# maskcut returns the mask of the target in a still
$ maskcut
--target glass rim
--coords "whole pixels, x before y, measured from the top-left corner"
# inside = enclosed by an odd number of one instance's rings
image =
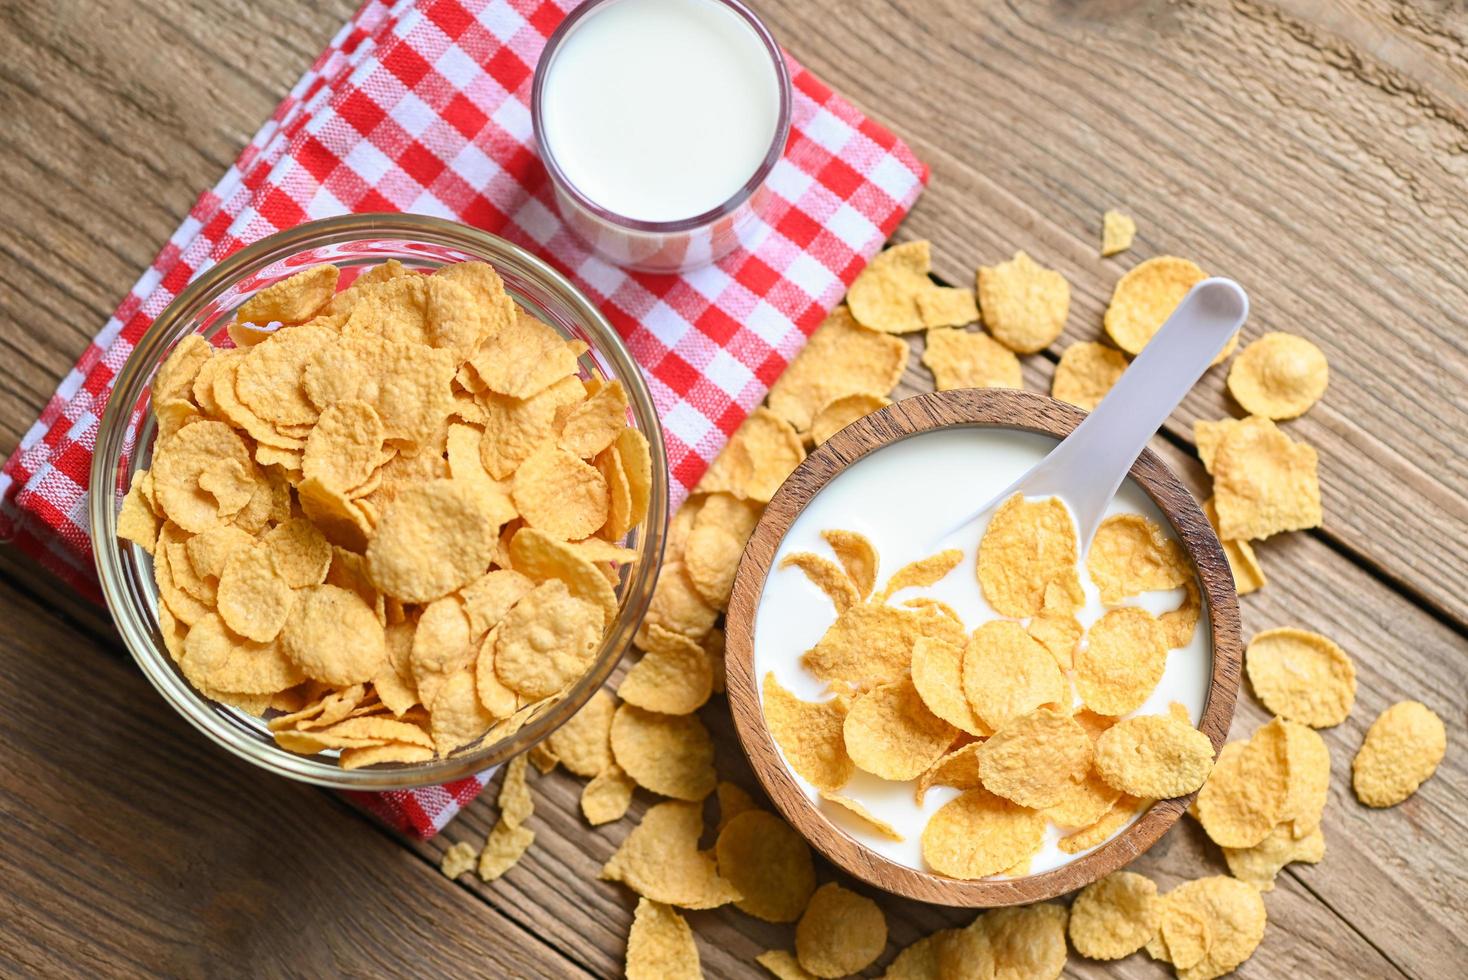
[[[554,185],[584,210],[604,221],[625,230],[652,235],[674,235],[701,229],[738,210],[764,185],[775,165],[783,155],[791,126],[793,96],[789,71],[780,46],[762,20],[740,0],[703,0],[726,7],[750,27],[770,58],[776,74],[778,98],[777,120],[770,147],[749,179],[724,202],[696,215],[674,220],[649,220],[633,218],[608,209],[588,196],[569,178],[556,159],[544,135],[544,90],[548,68],[560,46],[580,22],[601,7],[621,0],[586,0],[560,23],[544,45],[534,71],[531,94],[532,131],[537,151]]]
[[[496,235],[456,222],[424,215],[369,213],[318,219],[271,235],[241,249],[202,272],[175,297],[148,328],[119,371],[100,422],[91,466],[87,507],[91,541],[102,594],[125,646],[155,689],[182,716],[218,746],[260,768],[297,781],[338,789],[369,791],[403,790],[461,779],[491,768],[526,750],[562,724],[599,690],[626,652],[648,606],[661,564],[668,512],[668,473],[660,420],[641,369],[607,319],[573,283],[541,259]],[[116,537],[117,497],[124,461],[133,410],[148,387],[165,352],[184,335],[210,301],[242,279],[304,250],[373,239],[394,239],[454,249],[510,270],[548,289],[595,341],[594,352],[607,361],[626,389],[637,427],[647,437],[652,466],[648,513],[637,538],[638,557],[623,588],[617,616],[597,650],[589,670],[557,702],[517,730],[466,753],[388,768],[341,769],[335,758],[295,754],[259,737],[259,731],[231,718],[184,679],[155,634],[156,609],[132,588],[132,571],[124,562],[124,544]],[[133,460],[142,446],[132,447]]]

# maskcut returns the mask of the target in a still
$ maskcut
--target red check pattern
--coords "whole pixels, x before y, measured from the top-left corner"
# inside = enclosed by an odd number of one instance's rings
[[[12,541],[81,591],[98,598],[85,512],[88,474],[98,423],[115,375],[152,321],[194,276],[241,246],[304,221],[348,212],[401,211],[434,215],[477,225],[539,253],[565,272],[602,308],[644,369],[664,426],[676,505],[910,208],[927,180],[927,169],[906,146],[787,56],[795,95],[790,143],[769,179],[771,206],[734,252],[714,265],[685,275],[628,274],[591,254],[558,220],[546,176],[533,148],[528,98],[533,68],[548,36],[575,4],[569,0],[367,0],[302,77],[215,187],[204,193],[60,386],[0,473],[0,539]],[[392,826],[430,836],[481,789],[486,775],[457,783],[402,793],[353,795]]]

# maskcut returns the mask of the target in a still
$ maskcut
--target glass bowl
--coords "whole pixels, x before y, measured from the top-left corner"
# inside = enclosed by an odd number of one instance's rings
[[[441,783],[482,771],[529,748],[571,717],[603,684],[629,645],[651,597],[662,555],[668,504],[667,470],[660,424],[642,373],[607,320],[574,285],[540,259],[494,235],[443,219],[407,214],[359,214],[314,221],[268,237],[237,252],[200,274],[154,321],[120,371],[99,428],[91,471],[89,509],[91,538],[103,594],[124,641],[147,678],[183,717],[228,752],[264,769],[296,780],[342,789],[383,791]],[[618,380],[627,391],[633,425],[646,436],[651,453],[652,483],[647,517],[625,542],[639,557],[623,568],[616,589],[620,610],[585,675],[558,700],[539,705],[519,729],[503,737],[489,736],[444,758],[342,771],[333,751],[305,757],[277,746],[263,720],[201,696],[185,679],[164,647],[157,614],[158,598],[149,554],[116,536],[117,513],[135,470],[148,466],[157,425],[149,409],[150,385],[158,368],[179,340],[194,332],[212,338],[223,332],[236,307],[260,290],[311,265],[331,262],[344,270],[377,265],[390,258],[421,271],[468,259],[488,262],[498,270],[510,295],[532,314],[590,349],[578,359],[581,377]]]

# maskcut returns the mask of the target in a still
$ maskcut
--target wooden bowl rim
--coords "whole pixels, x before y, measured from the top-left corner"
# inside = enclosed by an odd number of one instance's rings
[[[775,493],[750,539],[738,569],[726,620],[727,695],[739,740],[759,781],[784,817],[822,854],[853,876],[877,888],[920,901],[962,907],[995,907],[1043,901],[1068,893],[1122,867],[1151,847],[1178,819],[1196,794],[1157,802],[1127,830],[1090,853],[1062,867],[1028,877],[1005,880],[961,880],[906,867],[870,850],[833,823],[808,799],[784,763],[765,723],[753,669],[754,614],[777,548],[802,510],[831,479],[871,452],[908,437],[952,426],[997,426],[1065,438],[1086,415],[1080,409],[1033,392],[1011,389],[963,389],[915,395],[857,420],[816,448]],[[1231,572],[1223,548],[1197,501],[1155,452],[1145,450],[1128,473],[1168,519],[1198,574],[1212,640],[1213,671],[1199,729],[1211,739],[1216,753],[1227,737],[1238,689],[1242,657],[1239,610]]]

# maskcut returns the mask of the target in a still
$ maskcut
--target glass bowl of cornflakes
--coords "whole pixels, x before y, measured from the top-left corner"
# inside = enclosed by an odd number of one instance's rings
[[[392,790],[442,783],[483,771],[533,746],[572,716],[601,687],[630,643],[652,595],[665,535],[668,486],[660,424],[641,370],[604,316],[569,280],[523,248],[475,228],[415,214],[362,214],[312,221],[247,246],[201,272],[154,321],[122,365],[98,432],[88,516],[102,591],[127,647],[157,691],[197,729],[238,757],[291,779],[353,790]]]

